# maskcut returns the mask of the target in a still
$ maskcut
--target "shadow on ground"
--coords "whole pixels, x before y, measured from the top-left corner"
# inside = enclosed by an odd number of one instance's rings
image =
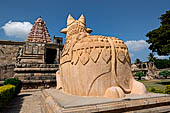
[[[33,94],[21,94],[16,97],[10,102],[9,103],[8,105],[4,107],[3,111],[1,112],[0,113],[20,113],[21,108],[23,103],[24,97],[30,96]]]
[[[157,82],[157,84],[168,85],[170,85],[170,81],[167,81],[163,82]]]

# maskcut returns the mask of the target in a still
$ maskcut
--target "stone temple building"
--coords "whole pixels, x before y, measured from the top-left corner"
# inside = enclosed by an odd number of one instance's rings
[[[147,76],[144,78],[148,79],[152,79],[157,77],[158,75],[157,71],[158,69],[156,67],[153,62],[143,62],[139,63],[135,63],[131,65],[131,69],[134,76],[136,73],[137,72],[145,72],[143,73]]]
[[[0,81],[3,81],[8,78],[13,77],[14,73],[14,71],[16,60],[17,52],[19,47],[24,45],[26,43],[24,42],[8,41],[4,40],[0,40]]]
[[[4,41],[0,41],[0,60],[4,61],[1,65],[0,72],[0,80],[4,80],[10,77],[14,77],[19,79],[23,81],[24,85],[24,88],[31,88],[48,87],[55,86],[56,84],[56,79],[55,74],[58,69],[58,67],[60,56],[63,46],[61,37],[52,37],[54,38],[54,42],[52,42],[46,26],[46,24],[40,16],[35,22],[26,39],[25,42]]]

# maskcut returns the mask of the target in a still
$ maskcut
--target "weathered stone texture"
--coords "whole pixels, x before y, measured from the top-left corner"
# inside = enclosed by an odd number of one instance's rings
[[[46,24],[42,19],[40,16],[35,22],[28,36],[26,41],[29,42],[45,43],[50,43],[51,41],[51,39],[47,29]]]
[[[133,113],[155,113],[170,112],[170,105],[169,107],[170,96],[166,94],[161,94],[149,93],[142,95],[127,95],[127,97],[114,99],[109,98],[97,97],[89,97],[75,96],[58,91],[54,89],[48,89],[42,91],[41,102],[42,102],[45,113],[95,113],[120,113],[124,112]]]
[[[19,47],[25,44],[25,42],[21,42],[11,41],[0,40],[0,80],[4,80],[13,76],[14,74],[14,69],[16,61],[17,52]]]
[[[21,47],[17,55],[17,64],[22,64],[22,63],[26,65],[27,64],[34,64],[36,65],[38,63],[45,63],[44,59],[45,49],[45,44],[33,43],[27,43],[22,47]]]
[[[6,80],[7,79],[13,77],[14,73],[14,71],[15,65],[13,64],[7,64],[3,65],[0,65],[0,81]]]
[[[131,62],[129,53],[127,47],[123,41],[117,38],[113,37],[99,36],[95,35],[93,36],[88,33],[92,33],[92,29],[86,28],[85,18],[82,14],[79,19],[75,20],[70,14],[67,20],[67,27],[61,30],[61,32],[66,34],[66,40],[60,61],[60,70],[57,74],[57,89],[61,89],[65,92],[73,95],[84,96],[103,96],[111,98],[119,98],[123,97],[127,94],[143,94],[147,92],[144,85],[134,79],[131,70]]]
[[[25,42],[20,42],[10,41],[6,41],[0,40],[0,64],[15,64],[16,63],[16,59],[17,53],[19,47],[25,44]]]
[[[17,57],[17,63],[15,69],[14,68],[15,73],[14,77],[20,79],[23,83],[23,89],[38,88],[44,88],[55,87],[56,85],[56,72],[58,69],[57,58],[58,58],[57,54],[62,49],[58,49],[59,45],[52,43],[40,43],[26,42],[26,44],[22,47],[19,49]]]

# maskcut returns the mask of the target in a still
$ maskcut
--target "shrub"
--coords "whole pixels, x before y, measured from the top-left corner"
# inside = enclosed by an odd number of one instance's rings
[[[159,69],[170,68],[170,58],[169,60],[167,59],[156,59],[155,62],[156,67]]]
[[[149,92],[158,93],[163,93],[165,92],[156,88],[153,87],[149,89]]]
[[[141,77],[146,75],[143,73],[145,72],[136,72],[135,76],[138,76],[138,80],[141,80]]]
[[[168,94],[170,94],[170,85],[167,85],[165,89],[165,93]]]
[[[1,86],[0,89],[0,111],[4,105],[5,105],[14,97],[15,93],[15,87],[16,89],[15,85],[8,84],[8,85]]]
[[[15,95],[15,96],[20,93],[20,91],[22,87],[22,82],[19,80],[15,78],[9,78],[11,79],[7,79],[3,84],[3,85],[12,84],[10,85],[15,85],[16,86]]]
[[[161,76],[161,75],[166,78],[169,76],[170,76],[170,71],[166,70],[159,72],[159,76]]]

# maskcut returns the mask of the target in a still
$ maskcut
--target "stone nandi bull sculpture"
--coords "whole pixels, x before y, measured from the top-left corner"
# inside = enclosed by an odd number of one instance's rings
[[[86,27],[85,17],[82,14],[79,19],[75,20],[70,14],[67,20],[67,28],[62,29],[61,32],[66,34],[66,41],[60,61],[60,70],[57,74],[57,89],[61,89],[65,92],[73,95],[84,96],[103,96],[111,98],[116,98],[123,97],[127,94],[142,94],[146,93],[145,86],[141,83],[136,81],[133,77],[131,70],[131,62],[127,46],[121,40],[114,37],[96,36],[89,36],[92,30]]]

